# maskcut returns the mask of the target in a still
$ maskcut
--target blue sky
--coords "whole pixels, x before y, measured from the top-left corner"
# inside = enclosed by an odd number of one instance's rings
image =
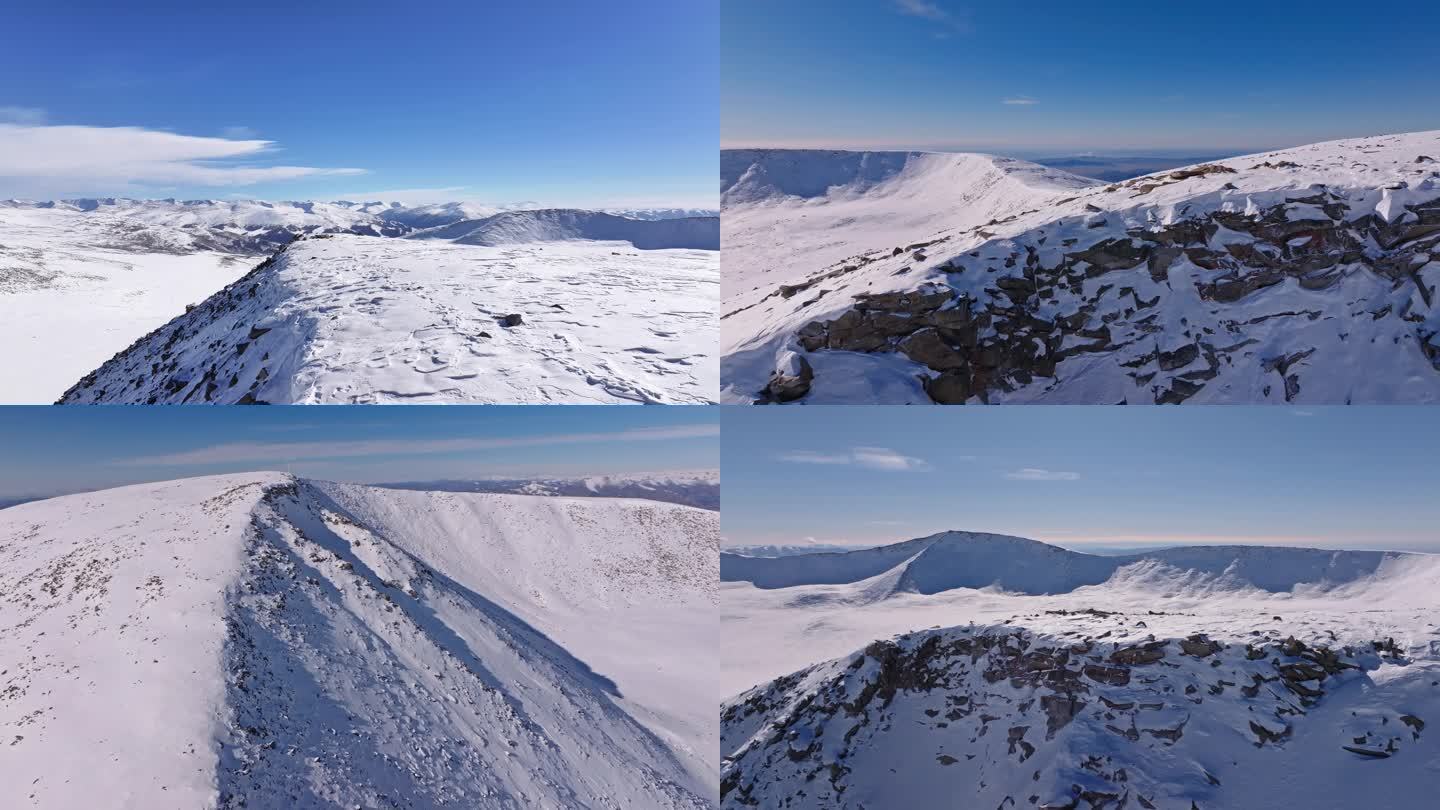
[[[1152,0],[1108,0],[1098,3],[1049,0],[1021,3],[968,3],[951,0],[726,0],[722,7],[722,145],[729,146],[968,148],[1018,154],[1096,152],[1247,152],[1345,137],[1440,128],[1440,97],[1433,52],[1423,33],[1440,25],[1440,3],[1407,3],[1402,13],[1366,13],[1353,3],[1325,0],[1254,3],[1157,3]]]
[[[493,477],[539,477],[714,469],[719,467],[718,417],[713,409],[682,407],[653,408],[502,406],[474,407],[231,407],[100,406],[88,408],[0,407],[0,497],[44,496],[133,483],[239,471],[287,470],[302,476],[364,483]]]
[[[108,195],[197,198],[446,200],[460,198],[495,203],[530,201],[556,205],[715,205],[717,168],[718,8],[713,2],[546,0],[401,4],[330,2],[225,4],[145,1],[123,4],[82,2],[24,3],[6,9],[0,58],[0,196]],[[19,129],[45,128],[27,139]]]
[[[1435,498],[1440,439],[1433,407],[1340,407],[1293,410],[1275,406],[1158,408],[1024,406],[993,408],[725,408],[722,418],[723,492],[722,525],[726,543],[881,543],[955,529],[1016,534],[1072,547],[1222,542],[1440,551],[1440,498]]]

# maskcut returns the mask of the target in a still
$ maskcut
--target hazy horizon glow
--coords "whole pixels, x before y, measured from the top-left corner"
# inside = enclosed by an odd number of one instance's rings
[[[1440,453],[1440,440],[1427,407],[1340,407],[1293,409],[1272,406],[1160,408],[1024,406],[1005,408],[860,408],[725,409],[721,416],[725,484],[722,522],[725,545],[886,544],[954,529],[1015,535],[1076,549],[1208,544],[1254,544],[1440,552],[1440,503],[1433,496],[1433,461]],[[856,463],[852,447],[910,459],[904,469]]]
[[[427,406],[344,407],[336,406],[275,406],[262,408],[177,406],[113,406],[77,408],[11,406],[0,411],[0,499],[50,496],[133,484],[231,472],[286,471],[305,477],[361,483],[385,483],[454,479],[564,477],[719,469],[718,416],[699,408],[654,408],[497,406],[477,407]]]

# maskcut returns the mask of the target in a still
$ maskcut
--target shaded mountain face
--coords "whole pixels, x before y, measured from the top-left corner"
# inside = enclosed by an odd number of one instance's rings
[[[703,471],[690,473],[620,475],[573,478],[457,480],[382,484],[376,485],[391,488],[430,491],[508,493],[535,495],[579,497],[632,498],[680,504],[718,511],[720,507],[720,484],[718,471]]]
[[[1032,595],[1065,593],[1106,582],[1124,569],[1159,565],[1227,585],[1282,593],[1302,584],[1342,585],[1373,575],[1387,561],[1414,556],[1402,552],[1346,551],[1281,547],[1243,546],[1176,547],[1129,555],[1092,555],[1018,537],[953,531],[869,549],[772,557],[753,557],[727,552],[721,554],[721,581],[743,581],[767,589],[819,584],[852,584],[890,573],[894,592],[933,594],[961,588],[997,588],[1009,592]]]
[[[627,242],[640,250],[679,249],[719,250],[719,217],[695,217],[639,220],[600,212],[565,209],[542,210],[506,212],[478,220],[467,220],[414,234],[411,238],[450,240],[457,244],[493,246],[574,240],[611,241]]]
[[[414,403],[602,404],[609,403],[705,404],[713,401],[717,387],[713,290],[719,256],[711,251],[638,251],[604,243],[574,241],[489,248],[441,241],[316,235],[294,243],[219,292],[120,352],[61,395],[61,403],[361,404]]]
[[[1440,133],[1428,132],[1327,143],[1212,162],[1105,185],[1029,164],[983,156],[912,153],[738,153],[731,156],[726,204],[722,382],[727,402],[1102,403],[1256,402],[1301,403],[1428,402],[1440,399],[1440,316],[1435,294],[1440,272]]]
[[[64,807],[104,806],[120,795],[143,807],[509,807],[626,805],[669,808],[706,808],[715,805],[714,720],[697,710],[711,689],[698,672],[714,668],[714,652],[692,639],[712,625],[718,518],[711,512],[657,503],[395,491],[300,480],[282,474],[250,474],[166,482],[64,497],[6,509],[0,517],[0,625],[0,722],[8,746],[0,767],[0,804]]]

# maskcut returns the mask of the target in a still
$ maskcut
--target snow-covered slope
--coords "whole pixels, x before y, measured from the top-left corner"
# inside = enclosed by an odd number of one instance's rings
[[[599,212],[568,209],[545,209],[541,210],[504,212],[480,220],[468,220],[415,233],[411,239],[447,239],[459,244],[493,246],[569,240],[628,242],[636,248],[644,250],[679,248],[687,249],[720,250],[720,222],[718,217],[698,217],[655,219],[635,219]]]
[[[1422,806],[1430,800],[1440,764],[1440,740],[1425,725],[1440,716],[1440,558],[1433,555],[1263,547],[1176,548],[1125,558],[1096,557],[1005,536],[953,532],[866,551],[761,560],[726,555],[722,563],[722,692],[732,696],[721,705],[722,807],[846,808],[932,805],[962,793],[975,808],[1198,808],[1222,810],[1291,806],[1329,810],[1365,806]]]
[[[718,247],[718,218],[682,218],[695,213],[677,209],[641,209],[626,212],[627,218],[590,212],[570,212],[570,227],[553,212],[516,212],[493,219],[509,209],[460,202],[408,207],[397,203],[133,200],[110,198],[46,202],[0,201],[0,312],[0,404],[52,403],[68,387],[107,358],[236,279],[260,257],[271,255],[297,238],[323,233],[395,237],[463,222],[461,236],[477,232],[476,243],[594,238],[632,239],[646,249],[693,245],[712,250]],[[684,269],[673,275],[668,261],[654,283],[660,293],[632,302],[648,310],[677,301],[662,294],[673,281],[706,295],[705,316],[714,321],[714,279],[693,283]],[[585,279],[556,282],[608,292],[616,290],[618,282],[607,258],[594,279],[580,273],[589,263],[567,269]],[[671,323],[686,316],[660,308],[657,320]],[[633,252],[632,246],[617,241],[604,254]],[[646,340],[621,347],[621,351],[658,348]],[[654,257],[638,261],[638,272],[651,273]],[[714,332],[702,340],[707,357],[713,356]],[[597,381],[611,377],[609,370],[591,368]],[[522,271],[515,284],[533,283],[533,274]],[[518,227],[533,217],[545,226]],[[620,310],[608,305],[597,314],[608,316]],[[705,400],[715,399],[713,382],[706,389]],[[631,294],[644,295],[652,285],[642,285]],[[488,267],[502,273],[506,265],[492,262]]]
[[[719,257],[712,251],[665,250],[639,251],[613,243],[575,241],[490,248],[430,240],[380,239],[341,235],[299,240],[189,312],[136,342],[64,393],[65,403],[239,403],[703,403],[715,400],[716,384],[714,299]],[[523,317],[521,324],[505,325],[511,314]]]
[[[259,472],[137,486],[24,504],[0,514],[0,724],[6,747],[0,762],[0,805],[11,807],[195,808],[200,807],[709,807],[715,803],[713,602],[718,521],[713,512],[646,502],[408,492],[305,481]]]
[[[1170,403],[1175,402],[1430,402],[1440,400],[1440,323],[1435,290],[1440,270],[1440,131],[1324,143],[1168,171],[1107,185],[1018,161],[966,154],[739,151],[722,154],[725,260],[722,294],[722,381],[725,401]]]
[[[594,476],[575,478],[455,480],[393,483],[377,485],[392,488],[434,491],[511,493],[549,496],[634,498],[681,504],[713,510],[720,509],[720,475],[718,470],[691,471]]]

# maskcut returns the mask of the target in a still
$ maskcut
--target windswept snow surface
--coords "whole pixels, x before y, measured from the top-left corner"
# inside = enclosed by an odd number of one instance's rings
[[[725,262],[722,286],[722,399],[735,404],[770,399],[816,403],[1208,403],[1440,402],[1440,131],[1323,143],[1171,170],[1108,185],[1020,161],[973,154],[729,150],[722,153],[721,176]],[[809,385],[779,395],[769,382],[799,352],[813,370]]]
[[[1086,555],[1019,538],[949,531],[874,550],[765,559],[722,556],[722,707],[722,806],[859,807],[926,806],[963,794],[974,807],[1177,808],[1220,810],[1294,806],[1329,810],[1427,805],[1440,775],[1440,740],[1430,726],[1440,712],[1440,557],[1425,554],[1260,547],[1186,547],[1116,558]]]
[[[718,386],[714,305],[719,272],[717,252],[700,250],[638,250],[623,242],[570,241],[489,247],[453,244],[439,240],[380,239],[337,234],[300,240],[194,309],[138,341],[65,393],[64,403],[458,403],[563,404],[642,403],[685,404],[713,402]],[[509,327],[503,322],[509,314],[522,315],[523,323]]]
[[[392,491],[256,472],[137,486],[23,504],[0,513],[0,806],[53,808],[424,807],[542,808],[609,807],[704,808],[716,803],[714,592],[718,520],[713,512],[651,502]]]

